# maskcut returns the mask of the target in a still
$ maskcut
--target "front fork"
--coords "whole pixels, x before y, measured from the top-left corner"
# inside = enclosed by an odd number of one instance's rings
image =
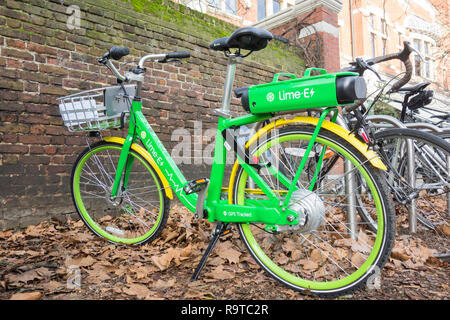
[[[134,157],[131,157],[130,154],[131,145],[133,144],[134,140],[134,136],[127,136],[122,147],[120,157],[117,165],[116,172],[113,185],[111,191],[110,198],[113,202],[115,200],[119,192],[120,187],[121,194],[126,188],[128,183],[129,177],[134,160]]]

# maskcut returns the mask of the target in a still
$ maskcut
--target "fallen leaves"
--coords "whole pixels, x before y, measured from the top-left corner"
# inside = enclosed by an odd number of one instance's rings
[[[406,268],[413,269],[422,267],[428,265],[440,264],[441,263],[434,255],[438,252],[425,246],[421,240],[411,237],[403,237],[403,239],[397,240],[392,250],[391,257],[394,261],[393,262],[397,267],[401,265]],[[399,261],[400,263],[396,262],[395,260]]]
[[[39,280],[44,278],[38,274],[36,270],[30,270],[23,273],[15,274],[10,274],[5,277],[6,281],[10,284],[16,286],[20,286],[20,282],[25,284],[31,281],[38,279]]]
[[[0,231],[0,298],[7,299],[213,299],[229,298],[234,299],[297,299],[306,297],[275,283],[259,266],[240,241],[238,232],[234,232],[219,241],[198,280],[193,283],[189,280],[208,243],[212,225],[205,221],[198,222],[188,210],[175,207],[172,211],[166,228],[154,242],[136,247],[114,245],[90,234],[81,221],[57,222],[48,222],[19,231]],[[334,250],[323,244],[306,252],[294,233],[284,233],[274,242],[269,236],[260,246],[274,251],[273,260],[291,272],[326,279],[336,271],[330,267],[331,260],[360,265],[367,257],[367,244],[372,245],[371,239],[360,233],[356,241],[330,233],[334,240]],[[412,237],[399,237],[392,254],[382,285],[388,286],[386,276],[408,285],[408,295],[397,292],[395,298],[406,296],[417,296],[416,287],[424,292],[424,284],[435,276],[437,280],[430,287],[448,298],[448,273],[442,263],[434,260],[434,251],[428,248],[426,244]],[[80,287],[68,288],[68,281],[75,276],[80,276]],[[407,276],[413,274],[415,278],[426,279],[419,284],[407,281]],[[367,297],[371,297],[372,292],[363,292]],[[259,236],[263,237],[267,234],[262,230]],[[266,290],[273,286],[278,290]],[[435,292],[431,298],[439,297]],[[306,241],[312,240],[306,236]]]

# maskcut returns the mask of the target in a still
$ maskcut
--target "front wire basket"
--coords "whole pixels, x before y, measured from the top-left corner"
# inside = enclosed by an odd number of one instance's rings
[[[124,86],[128,96],[126,96],[121,86],[114,86],[89,90],[56,99],[59,103],[59,108],[64,124],[70,132],[85,131],[98,131],[121,127],[121,119],[123,112],[128,113],[130,109],[132,99],[135,94],[136,85],[128,85]]]

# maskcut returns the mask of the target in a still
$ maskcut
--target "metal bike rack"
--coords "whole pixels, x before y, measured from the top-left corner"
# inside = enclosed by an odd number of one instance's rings
[[[408,172],[409,174],[407,178],[411,186],[415,189],[415,150],[412,141],[408,140],[407,143],[407,158]],[[367,117],[367,120],[376,123],[387,123],[392,125],[398,128],[407,128],[407,125],[403,123],[397,119],[391,116],[385,115],[372,115]],[[409,232],[413,233],[417,232],[417,219],[416,210],[415,199],[411,199],[411,205],[409,209],[408,219],[409,223]],[[388,125],[383,127],[389,127]]]
[[[441,128],[433,124],[422,122],[418,123],[407,123],[405,124],[407,128],[418,129],[424,129],[433,133],[448,132],[450,132],[450,130],[446,128]],[[447,195],[447,215],[450,216],[450,192],[448,192]],[[448,157],[447,160],[447,168],[450,173],[450,157]]]
[[[391,116],[383,115],[371,115],[366,118],[367,120],[377,124],[377,128],[388,128],[393,127],[402,128],[406,128],[406,125],[401,122],[397,119]],[[407,160],[409,176],[408,175],[408,180],[412,187],[415,187],[415,172],[414,168],[415,162],[415,150],[412,141],[407,140]],[[348,196],[347,201],[349,208],[351,204],[356,203],[355,194],[353,186],[355,186],[354,174],[350,171],[352,167],[351,163],[345,163],[345,171],[351,173],[346,176],[346,192]],[[409,219],[409,231],[414,234],[417,230],[417,223],[415,199],[412,199],[408,217]],[[349,209],[348,215],[349,215],[348,220],[351,231],[356,230],[356,210],[354,209]],[[343,118],[340,114],[336,123],[348,129],[348,128]],[[355,236],[352,232],[352,237]]]
[[[347,212],[347,220],[349,228],[350,236],[353,240],[357,240],[358,230],[357,232],[356,203],[356,197],[355,188],[356,184],[355,177],[353,170],[353,165],[347,158],[344,162],[344,173],[349,172],[345,176],[345,192],[347,196],[346,199],[348,211]],[[335,123],[348,130],[347,124],[345,120],[341,114],[338,114]]]
[[[450,132],[450,128],[441,128],[433,124],[425,123],[409,123],[405,125],[409,128],[426,129],[427,129],[431,131],[432,132]],[[450,192],[448,192],[447,195],[447,215],[450,216]],[[447,168],[450,173],[450,157],[448,157],[447,160]]]
[[[429,123],[421,122],[419,123],[407,123],[403,124],[408,128],[415,129],[424,129],[433,132],[444,132],[444,130],[443,129],[438,127],[435,125]]]

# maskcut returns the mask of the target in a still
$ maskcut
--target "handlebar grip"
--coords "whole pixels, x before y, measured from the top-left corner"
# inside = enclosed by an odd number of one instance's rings
[[[109,51],[109,56],[110,58],[115,60],[119,60],[130,53],[130,51],[128,47],[121,47],[113,46]]]
[[[174,59],[189,58],[190,56],[190,52],[186,51],[177,51],[175,52],[171,52],[166,54],[166,58],[169,59]]]
[[[395,59],[399,59],[400,54],[398,53],[391,53],[393,54],[389,54],[382,56],[377,57],[367,60],[367,62],[371,65],[376,64],[387,61]]]

